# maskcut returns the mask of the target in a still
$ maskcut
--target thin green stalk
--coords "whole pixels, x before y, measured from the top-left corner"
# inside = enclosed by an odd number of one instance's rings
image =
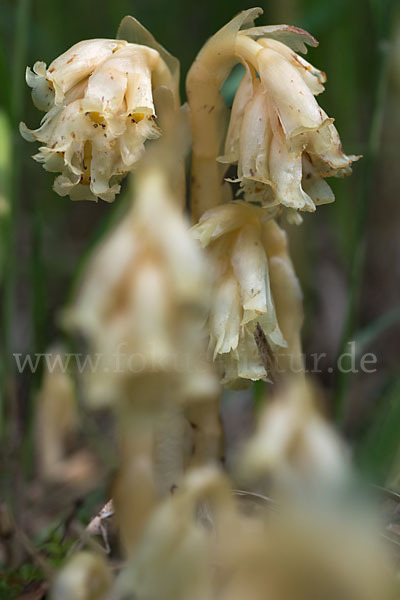
[[[355,210],[355,229],[352,248],[350,254],[350,283],[346,316],[339,348],[339,356],[346,353],[347,346],[356,330],[357,326],[357,312],[364,270],[366,247],[366,235],[368,211],[371,200],[373,180],[380,150],[389,70],[389,46],[388,35],[391,22],[390,16],[393,10],[389,10],[384,28],[380,28],[383,33],[378,48],[379,53],[376,68],[375,87],[376,93],[370,131],[366,153],[363,162],[363,171],[362,180]],[[351,373],[350,356],[343,356],[342,367],[337,375],[335,395],[335,404],[336,420],[338,424],[343,423],[346,410],[346,397]],[[394,8],[394,2],[391,0],[390,5]]]
[[[354,340],[356,343],[358,353],[362,352],[378,337],[384,332],[391,327],[400,324],[400,307],[397,307],[379,316],[376,320],[366,326],[356,334]]]
[[[380,395],[383,400],[371,416],[370,423],[366,435],[362,436],[356,445],[354,451],[356,462],[364,475],[368,476],[376,483],[387,484],[387,477],[392,470],[400,449],[399,429],[400,425],[400,377],[390,378],[383,387]]]

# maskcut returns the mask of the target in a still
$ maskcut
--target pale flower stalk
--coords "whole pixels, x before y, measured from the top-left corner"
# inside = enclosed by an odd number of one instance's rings
[[[180,103],[175,75],[157,49],[123,40],[96,39],[79,42],[52,62],[48,67],[42,62],[35,63],[32,72],[28,67],[26,77],[28,85],[32,88],[32,97],[35,105],[46,113],[38,129],[29,129],[24,123],[20,126],[21,134],[29,141],[37,141],[42,144],[34,158],[49,172],[60,173],[54,181],[54,190],[61,196],[69,195],[72,200],[103,200],[111,203],[120,190],[120,181],[136,164],[143,154],[145,140],[158,138],[161,132],[156,123],[156,111],[153,95],[157,88],[166,87],[172,95],[176,110]]]
[[[95,406],[111,406],[116,417],[119,440],[120,471],[113,492],[117,523],[127,552],[138,542],[147,519],[161,497],[178,485],[184,471],[191,459],[191,427],[184,415],[194,406],[196,434],[201,434],[196,443],[209,453],[211,448],[217,448],[219,428],[215,406],[219,388],[206,354],[206,341],[203,329],[209,302],[209,283],[206,264],[201,251],[191,235],[180,204],[171,192],[162,166],[154,166],[153,154],[142,163],[135,179],[135,193],[133,206],[96,252],[88,268],[75,302],[65,318],[66,324],[84,334],[88,339],[92,355],[99,357],[95,372],[87,371],[86,388],[88,400]],[[212,442],[209,449],[203,438]],[[213,424],[211,432],[204,427]],[[198,458],[195,448],[193,454]]]
[[[213,301],[209,317],[210,345],[214,360],[218,363],[223,384],[233,387],[244,387],[252,381],[269,377],[261,359],[254,336],[257,324],[261,326],[278,363],[278,368],[293,373],[301,373],[303,369],[301,352],[300,333],[303,319],[301,291],[288,254],[286,235],[273,219],[269,221],[261,208],[242,202],[228,203],[207,211],[193,229],[193,234],[208,251],[210,262],[213,266],[214,286]]]

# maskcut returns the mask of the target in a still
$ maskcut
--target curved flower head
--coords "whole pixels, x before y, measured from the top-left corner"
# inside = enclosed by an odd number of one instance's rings
[[[95,39],[80,42],[52,62],[48,68],[41,62],[35,63],[33,70],[27,69],[26,79],[32,90],[33,103],[46,113],[38,130],[29,130],[24,123],[20,125],[21,134],[29,141],[39,141],[42,145],[34,157],[46,170],[60,174],[55,178],[54,189],[61,196],[69,195],[73,200],[96,200],[100,198],[108,202],[113,201],[120,190],[120,181],[133,167],[143,153],[145,140],[159,137],[160,131],[156,124],[156,115],[153,96],[154,90],[162,85],[169,88],[178,106],[178,101],[175,77],[157,49],[121,40]]]
[[[335,198],[324,178],[332,176],[343,176],[351,172],[351,163],[360,157],[345,155],[342,151],[340,139],[333,122],[319,106],[314,97],[324,91],[325,74],[314,67],[288,46],[277,39],[273,28],[261,27],[241,31],[237,34],[236,53],[246,67],[246,71],[235,96],[225,146],[225,155],[219,158],[220,163],[237,164],[237,176],[245,200],[256,202],[269,209],[269,214],[275,215],[285,208],[290,219],[295,222],[302,221],[296,211],[314,212],[317,205],[332,202]],[[295,39],[298,34],[296,30],[292,33]],[[291,39],[288,34],[286,38],[289,44]],[[314,42],[310,35],[308,41]]]
[[[334,123],[319,106],[315,97],[324,90],[325,74],[309,63],[298,54],[307,52],[306,44],[317,46],[316,40],[303,30],[285,25],[253,27],[253,21],[264,11],[257,8],[241,12],[212,37],[201,50],[188,75],[187,82],[188,101],[191,111],[193,138],[193,165],[192,204],[196,220],[206,210],[225,201],[227,197],[226,187],[221,184],[227,165],[237,165],[237,178],[244,199],[267,208],[270,217],[279,214],[283,209],[291,221],[301,223],[300,211],[314,211],[317,205],[334,201],[334,195],[324,179],[331,176],[343,176],[351,172],[351,163],[360,157],[344,155]],[[220,91],[233,66],[240,61],[247,71],[235,95],[227,132],[224,126],[227,109]]]
[[[299,335],[302,321],[301,292],[287,252],[285,234],[273,220],[269,220],[263,209],[241,202],[231,202],[212,209],[205,213],[193,230],[194,236],[209,250],[210,262],[213,266],[215,291],[209,319],[210,343],[214,358],[219,364],[223,383],[233,387],[246,385],[249,380],[258,380],[268,376],[259,354],[254,335],[258,322],[263,330],[278,363],[282,368],[295,370],[302,369]]]

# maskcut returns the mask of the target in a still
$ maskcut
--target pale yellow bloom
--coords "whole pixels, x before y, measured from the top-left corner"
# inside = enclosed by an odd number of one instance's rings
[[[340,139],[333,122],[319,106],[314,96],[324,91],[325,74],[314,67],[283,43],[265,36],[254,42],[253,37],[268,35],[268,28],[261,27],[241,31],[237,34],[236,53],[247,69],[235,96],[225,143],[225,155],[218,158],[222,163],[237,164],[237,173],[244,199],[268,208],[269,214],[276,215],[285,207],[290,220],[300,222],[299,216],[293,211],[315,211],[316,205],[333,202],[334,196],[324,178],[332,176],[343,176],[351,172],[351,163],[360,157],[345,155],[342,151]]]
[[[208,248],[214,276],[214,297],[209,319],[210,344],[214,359],[219,365],[223,383],[235,387],[248,384],[248,380],[256,380],[268,377],[253,337],[257,322],[261,325],[271,347],[282,367],[301,371],[301,364],[299,334],[302,322],[301,291],[287,252],[285,234],[273,220],[269,220],[263,209],[241,202],[231,202],[207,211],[193,229],[193,233],[203,246]]]
[[[136,164],[143,152],[145,140],[159,137],[160,131],[155,122],[156,116],[153,97],[153,90],[160,86],[169,87],[178,105],[175,79],[158,51],[152,48],[119,40],[96,39],[80,42],[52,62],[48,68],[41,62],[35,63],[32,72],[28,67],[26,77],[35,105],[46,113],[38,129],[31,130],[21,123],[21,134],[29,141],[40,141],[42,145],[34,157],[48,172],[61,173],[55,180],[54,189],[61,196],[69,195],[73,200],[103,200],[111,203],[120,190],[120,181]]]

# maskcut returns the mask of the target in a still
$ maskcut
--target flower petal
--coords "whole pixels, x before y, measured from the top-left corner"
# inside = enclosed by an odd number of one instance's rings
[[[313,94],[317,95],[323,92],[325,88],[323,84],[326,82],[326,77],[325,73],[317,69],[303,58],[292,50],[286,45],[278,41],[270,39],[261,39],[257,42],[264,47],[269,48],[281,54],[285,58],[294,66],[296,67],[303,79],[310,89]]]
[[[250,321],[267,312],[266,287],[268,272],[267,256],[262,245],[261,236],[260,225],[247,224],[240,229],[232,249],[231,260],[235,276],[239,285],[241,302],[244,311],[241,325],[244,325]]]
[[[270,126],[268,117],[267,96],[260,80],[254,82],[254,93],[252,98],[248,103],[245,109],[240,132],[240,150],[238,166],[238,177],[242,180],[243,178],[254,179],[269,184],[271,183],[268,168],[268,163],[267,158],[272,136],[272,131]]]
[[[245,109],[253,94],[253,79],[250,71],[246,63],[246,71],[239,85],[235,95],[230,117],[230,120],[225,145],[225,152],[224,156],[219,157],[217,161],[224,163],[234,163],[238,161],[240,152],[239,147],[240,135],[241,127]]]
[[[199,240],[202,246],[206,247],[214,240],[238,228],[245,222],[257,221],[260,217],[260,209],[240,201],[236,201],[223,204],[212,209],[203,214],[198,224],[192,228],[192,235]]]
[[[262,82],[275,111],[279,116],[286,137],[290,138],[304,132],[320,128],[328,118],[320,108],[308,86],[304,81],[297,69],[280,54],[271,49],[265,48],[258,53],[258,60],[259,70]]]
[[[27,66],[26,73],[26,82],[32,89],[32,99],[34,104],[39,110],[46,111],[50,110],[54,103],[54,92],[46,78],[46,65],[42,62],[36,62],[33,67],[33,71]]]
[[[218,354],[228,353],[236,348],[238,344],[241,315],[239,288],[235,277],[231,274],[219,281],[215,296],[210,319],[210,330],[211,342],[214,347],[214,360]]]
[[[271,144],[269,160],[269,166],[271,178],[275,186],[276,195],[283,206],[300,210],[315,211],[315,206],[310,197],[306,194],[302,188],[302,159],[301,154],[290,154],[287,149],[283,136],[279,136],[275,135]]]
[[[304,154],[303,156],[303,175],[302,186],[304,190],[312,200],[316,206],[333,202],[335,198],[333,193],[330,187],[313,166]]]
[[[81,80],[87,77],[109,56],[117,49],[127,44],[127,42],[121,40],[101,39],[94,39],[79,42],[53,61],[49,66],[47,73],[48,80],[52,82],[55,90],[55,100],[56,104],[61,104],[66,93]]]
[[[281,42],[289,47],[296,52],[307,53],[307,45],[314,47],[318,46],[318,41],[309,33],[305,30],[294,26],[284,25],[274,25],[270,26],[259,26],[243,30],[240,32],[254,39],[258,39],[260,37],[267,37]]]

